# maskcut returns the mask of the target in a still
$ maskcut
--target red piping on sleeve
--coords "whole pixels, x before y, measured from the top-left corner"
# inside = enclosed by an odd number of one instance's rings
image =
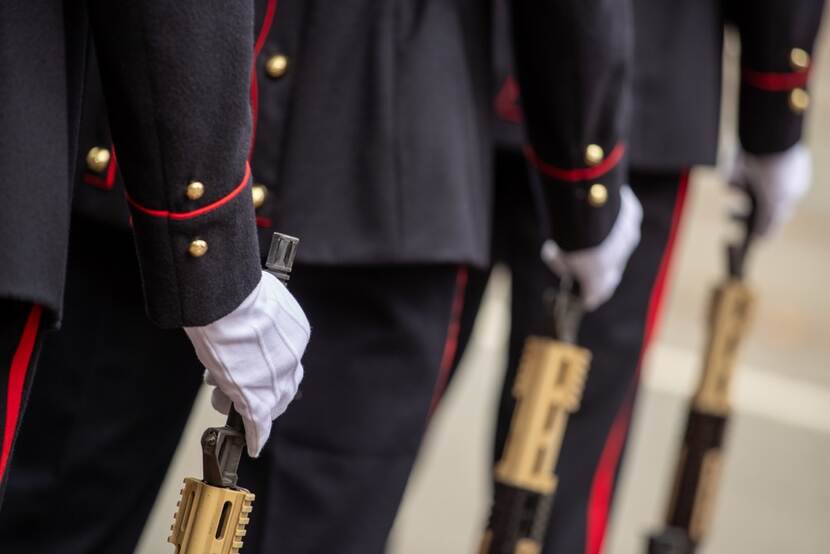
[[[240,192],[246,188],[251,176],[250,164],[246,162],[244,176],[240,183],[227,195],[220,199],[210,204],[198,209],[188,212],[171,212],[164,210],[156,210],[147,208],[137,203],[129,194],[125,192],[126,199],[130,205],[138,211],[147,215],[174,220],[185,220],[197,217],[215,210],[233,200]]]
[[[85,173],[82,180],[86,184],[109,191],[113,188],[117,173],[117,163],[115,147],[113,143],[110,148],[111,158],[107,168],[106,174],[104,178],[98,176],[90,173]]]
[[[802,87],[806,87],[809,77],[809,71],[804,71],[783,73],[759,72],[743,67],[742,74],[743,81],[752,86],[768,92],[783,92]]]
[[[525,155],[529,162],[539,171],[545,175],[552,178],[565,181],[574,182],[597,179],[614,168],[619,162],[623,156],[625,151],[625,144],[619,143],[613,149],[609,155],[598,165],[591,167],[571,169],[560,168],[547,163],[541,160],[531,146],[525,146],[524,151]]]
[[[21,412],[25,384],[40,325],[42,310],[41,305],[33,305],[28,316],[18,345],[12,358],[8,381],[6,405],[5,427],[2,440],[2,454],[0,454],[0,481],[1,481],[8,463],[14,438]]]
[[[655,327],[659,321],[667,276],[669,272],[677,233],[683,211],[688,185],[689,173],[687,169],[682,174],[674,207],[669,235],[655,282],[652,288],[646,319],[642,345],[635,376],[626,399],[618,412],[605,443],[593,480],[586,517],[586,547],[585,554],[601,554],[607,528],[608,518],[620,457],[630,425],[633,408],[634,393],[638,382],[643,358],[650,344]]]
[[[468,272],[467,267],[463,266],[457,270],[455,289],[451,310],[451,315],[444,346],[437,379],[434,388],[427,419],[429,422],[446,389],[453,361],[455,357],[458,345],[458,339],[460,331],[460,322],[464,305],[465,293],[468,280]]]

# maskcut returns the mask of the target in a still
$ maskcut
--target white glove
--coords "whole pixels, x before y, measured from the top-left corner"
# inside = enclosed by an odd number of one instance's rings
[[[260,282],[247,298],[233,311],[220,319],[206,326],[185,328],[199,359],[206,367],[206,382],[217,387],[212,393],[212,405],[220,412],[227,414],[232,400],[234,406],[243,419],[248,453],[252,457],[258,456],[269,436],[273,420],[283,413],[296,394],[303,375],[301,359],[310,336],[309,322],[300,306],[284,285],[273,275],[263,272]]]
[[[632,190],[626,185],[621,188],[621,206],[616,220],[609,234],[602,243],[594,247],[569,252],[561,250],[554,241],[549,240],[544,243],[541,254],[542,259],[550,269],[559,275],[571,277],[579,283],[584,307],[587,311],[595,309],[605,302],[612,296],[618,285],[630,257],[640,240],[640,229],[642,221],[642,207]]]
[[[739,187],[747,186],[754,195],[757,201],[756,211],[757,215],[755,233],[758,237],[769,235],[790,219],[795,207],[809,189],[812,173],[811,155],[808,148],[799,143],[780,153],[764,155],[752,155],[741,150],[737,154],[730,178],[730,183]]]

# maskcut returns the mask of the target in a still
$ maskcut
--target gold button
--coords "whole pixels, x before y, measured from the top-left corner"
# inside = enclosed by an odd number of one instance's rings
[[[791,110],[796,114],[800,114],[806,111],[810,104],[810,97],[807,91],[801,88],[794,88],[789,95],[789,105]]]
[[[277,79],[281,77],[286,73],[288,66],[288,59],[285,55],[277,54],[268,58],[265,65],[265,69],[268,76],[274,79]]]
[[[102,173],[108,166],[111,156],[109,149],[101,147],[94,147],[89,150],[86,159],[87,166],[92,172]]]
[[[254,208],[257,209],[263,206],[268,195],[268,191],[265,185],[257,184],[252,187],[252,196]]]
[[[187,197],[191,200],[197,200],[203,196],[205,190],[204,183],[197,181],[193,181],[188,184],[186,191]]]
[[[594,144],[590,144],[586,147],[585,154],[585,162],[590,166],[595,166],[602,162],[604,158],[604,153],[603,149],[598,145]]]
[[[804,50],[800,48],[793,48],[790,52],[790,66],[795,71],[804,71],[808,69],[810,64],[810,55]]]
[[[188,248],[188,252],[191,256],[197,258],[203,256],[207,252],[208,248],[207,242],[201,239],[194,239],[190,244]]]
[[[592,185],[589,190],[588,199],[589,204],[594,207],[601,207],[607,202],[608,194],[606,187],[603,185],[598,183]]]

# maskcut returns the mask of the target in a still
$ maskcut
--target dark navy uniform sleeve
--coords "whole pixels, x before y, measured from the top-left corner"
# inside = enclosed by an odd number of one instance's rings
[[[742,72],[739,117],[739,134],[743,149],[754,154],[767,154],[783,151],[800,141],[803,130],[803,117],[810,104],[808,85],[812,64],[814,46],[822,16],[824,0],[737,0],[732,15],[741,35],[741,58]]]
[[[205,325],[234,310],[259,282],[260,271],[248,160],[251,130],[249,97],[253,46],[253,3],[249,1],[201,0],[160,1],[156,0],[98,0],[89,2],[90,17],[118,163],[124,178],[150,319],[164,327]]]
[[[541,176],[550,216],[552,238],[565,250],[576,250],[598,245],[608,235],[616,219],[620,206],[620,189],[625,177],[625,138],[630,87],[630,69],[633,44],[630,0],[520,0],[512,2],[514,49],[529,141],[526,154]]]

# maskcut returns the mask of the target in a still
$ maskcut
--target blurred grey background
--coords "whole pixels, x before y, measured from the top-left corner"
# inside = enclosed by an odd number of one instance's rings
[[[743,350],[736,385],[735,410],[712,534],[701,554],[825,554],[830,552],[830,292],[830,46],[826,24],[813,81],[813,105],[808,134],[815,165],[813,188],[784,232],[758,248],[750,261],[750,279],[758,292],[760,305],[751,334]],[[704,308],[711,288],[723,274],[723,242],[731,235],[726,214],[731,199],[717,170],[698,169],[693,176],[661,327],[644,368],[644,381],[620,489],[606,543],[605,554],[642,554],[645,534],[659,525],[665,507],[688,397],[696,379],[704,336]],[[464,362],[429,432],[390,543],[390,554],[460,554],[476,552],[489,501],[488,477],[493,410],[504,364],[509,273],[496,272]],[[200,475],[199,435],[206,426],[220,423],[203,390],[138,551],[142,554],[170,553],[173,548],[166,541],[182,477]],[[728,159],[734,136],[737,42],[728,41],[722,160]]]

